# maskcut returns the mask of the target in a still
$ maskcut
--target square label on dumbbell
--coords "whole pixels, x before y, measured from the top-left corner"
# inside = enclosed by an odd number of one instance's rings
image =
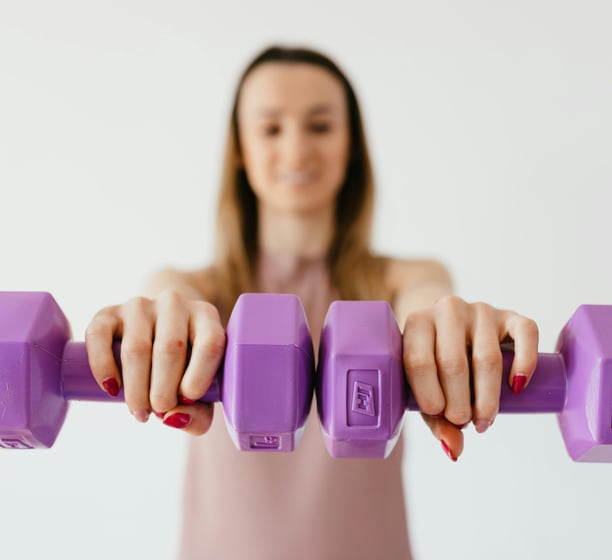
[[[33,449],[33,447],[24,441],[20,438],[11,437],[13,438],[0,438],[0,448],[9,449]]]
[[[378,370],[348,370],[347,403],[347,422],[349,426],[377,426],[379,420],[377,411],[378,405],[377,401],[379,392]]]

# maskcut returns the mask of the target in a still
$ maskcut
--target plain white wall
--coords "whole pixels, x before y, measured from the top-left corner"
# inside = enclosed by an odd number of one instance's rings
[[[221,2],[69,1],[17,3],[1,0],[0,11],[0,290],[50,290],[66,312],[78,340],[97,309],[136,296],[148,274],[163,266],[196,267],[209,259],[220,158],[231,95],[239,72],[256,51],[271,42],[309,45],[329,52],[349,74],[361,99],[379,187],[375,239],[378,250],[401,256],[433,256],[449,264],[459,296],[517,310],[539,321],[542,351],[552,351],[560,329],[579,303],[612,303],[609,208],[612,203],[612,10],[608,2],[512,1],[364,2]],[[406,487],[414,551],[419,559],[608,558],[612,465],[572,464],[552,416],[500,417],[484,436],[468,429],[465,454],[453,465],[416,415],[407,423]],[[0,538],[2,558],[173,558],[178,540],[184,436],[152,421],[139,426],[122,405],[75,403],[55,446],[50,451],[0,452]]]

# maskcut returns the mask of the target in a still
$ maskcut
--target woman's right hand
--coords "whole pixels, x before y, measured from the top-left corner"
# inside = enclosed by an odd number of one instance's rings
[[[203,434],[209,429],[213,415],[213,405],[195,402],[204,395],[212,383],[225,352],[226,336],[217,310],[211,303],[187,299],[175,290],[165,290],[153,299],[137,297],[122,305],[106,307],[98,312],[87,327],[85,339],[90,366],[94,377],[102,390],[115,397],[123,384],[125,403],[135,418],[142,422],[147,420],[151,412],[162,418],[165,424],[185,431],[193,435]],[[121,338],[121,354],[122,376],[117,367],[112,351],[112,342]],[[187,350],[191,346],[191,355],[186,368]]]

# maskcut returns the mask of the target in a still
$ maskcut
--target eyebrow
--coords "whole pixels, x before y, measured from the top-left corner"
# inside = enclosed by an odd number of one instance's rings
[[[337,106],[330,104],[320,104],[312,107],[306,112],[306,116],[311,116],[323,113],[334,114],[339,112]],[[263,108],[258,110],[256,114],[260,117],[272,117],[279,116],[282,112],[276,109],[267,108]]]

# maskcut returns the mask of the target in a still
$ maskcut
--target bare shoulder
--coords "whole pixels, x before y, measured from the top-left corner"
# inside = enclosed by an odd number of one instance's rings
[[[409,312],[434,304],[440,297],[452,293],[452,280],[451,275],[447,267],[439,261],[434,259],[403,259],[389,258],[386,269],[386,279],[393,295],[392,305],[398,320],[402,325]]]
[[[217,289],[216,288],[216,274],[213,266],[203,268],[194,270],[182,270],[170,268],[166,268],[159,271],[152,276],[145,285],[146,294],[151,297],[165,290],[176,290],[184,296],[193,299],[199,299],[212,302],[216,300]]]

